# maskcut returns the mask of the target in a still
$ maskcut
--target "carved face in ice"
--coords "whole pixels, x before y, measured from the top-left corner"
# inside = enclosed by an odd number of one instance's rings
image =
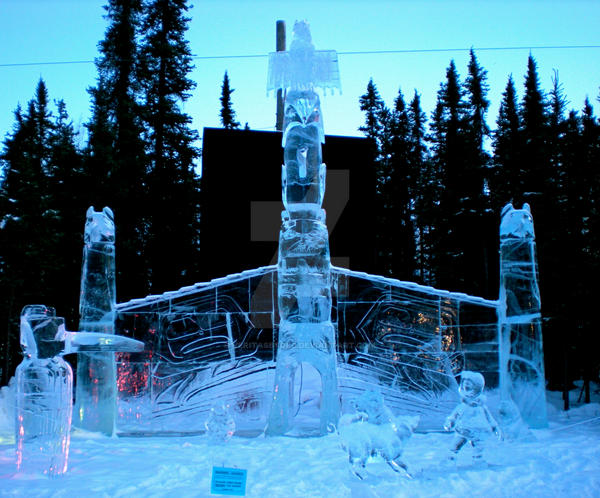
[[[522,209],[514,209],[513,205],[510,203],[503,208],[502,213],[500,229],[500,235],[501,239],[512,238],[534,238],[534,233],[533,220],[529,204],[524,203]]]
[[[84,237],[85,243],[104,242],[114,242],[115,238],[115,233],[114,216],[112,210],[105,206],[101,212],[96,212],[93,206],[90,206],[86,213],[86,219]]]
[[[316,139],[323,143],[324,132],[321,114],[320,100],[317,94],[311,91],[290,91],[287,95],[285,101],[284,130],[283,145],[286,146],[286,138],[296,126],[309,127],[315,127],[318,132]]]
[[[470,399],[476,399],[483,391],[485,383],[484,378],[479,372],[465,371],[461,372],[461,381],[459,389],[459,393],[463,398]]]

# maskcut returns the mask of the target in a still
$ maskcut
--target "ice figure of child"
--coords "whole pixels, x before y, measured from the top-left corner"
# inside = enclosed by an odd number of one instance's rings
[[[223,404],[216,404],[211,409],[208,417],[205,423],[206,433],[211,443],[223,443],[229,441],[235,432],[235,420],[231,414],[228,406]]]
[[[444,426],[445,431],[455,430],[456,434],[451,450],[450,460],[455,461],[458,453],[468,441],[474,449],[473,461],[482,461],[483,444],[492,432],[499,437],[500,433],[497,423],[485,405],[485,396],[483,392],[485,383],[484,378],[480,373],[471,371],[462,371],[461,376],[461,382],[459,388],[459,393],[461,397],[461,402],[446,420]]]

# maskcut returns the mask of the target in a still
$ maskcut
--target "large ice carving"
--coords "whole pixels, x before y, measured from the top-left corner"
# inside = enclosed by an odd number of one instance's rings
[[[205,431],[204,422],[215,403],[229,405],[237,434],[258,435],[267,427],[267,434],[291,434],[324,433],[337,419],[337,412],[351,412],[350,401],[366,391],[379,390],[393,414],[420,415],[419,429],[438,429],[459,400],[456,376],[463,370],[478,371],[484,376],[491,407],[505,406],[513,398],[527,421],[545,420],[541,339],[539,327],[539,294],[536,280],[525,275],[536,275],[531,217],[525,209],[519,216],[502,218],[502,286],[500,299],[491,300],[331,266],[323,205],[326,169],[321,160],[324,131],[320,101],[315,89],[340,89],[336,52],[314,50],[307,23],[297,23],[290,51],[270,54],[267,90],[286,89],[282,190],[283,206],[278,265],[254,269],[117,305],[117,333],[144,340],[147,348],[143,354],[118,354],[118,412],[117,429],[120,434],[197,434]]]
[[[115,264],[115,233],[114,216],[111,208],[105,207],[98,213],[91,206],[86,213],[80,301],[80,316],[79,329],[83,331],[110,334],[114,333],[114,311],[116,303]],[[114,355],[110,353],[80,353],[78,357],[76,395],[76,406],[74,414],[74,424],[87,430],[100,432],[107,435],[113,434],[115,424],[116,402],[116,380]]]
[[[541,303],[538,282],[538,276],[534,230],[530,207],[525,203],[521,209],[516,209],[509,203],[503,208],[500,229],[500,285],[499,308],[500,336],[500,372],[503,377],[501,382],[505,396],[511,396],[518,407],[524,420],[533,428],[547,427],[547,420],[545,396],[545,383],[541,323]]]
[[[271,73],[278,86],[288,90],[285,98],[283,131],[284,163],[282,170],[282,196],[285,209],[282,213],[278,263],[279,336],[273,399],[266,434],[281,435],[292,429],[294,383],[298,367],[304,362],[315,368],[321,377],[321,398],[319,432],[324,435],[330,426],[338,421],[339,401],[336,370],[336,332],[331,320],[331,283],[328,233],[322,203],[325,190],[325,166],[321,161],[321,144],[324,140],[320,101],[314,89],[321,85],[327,86],[329,72],[322,70],[323,61],[315,53],[308,26],[305,22],[296,22],[290,52],[271,56]],[[337,61],[328,58],[324,65],[328,67],[336,65]],[[278,58],[282,58],[287,63],[277,66]]]
[[[15,432],[17,470],[28,473],[43,473],[54,477],[67,471],[72,415],[72,391],[73,375],[71,367],[62,359],[62,355],[79,351],[139,351],[143,349],[142,342],[119,336],[96,333],[81,333],[65,331],[64,318],[55,316],[55,309],[42,305],[29,305],[22,310],[20,323],[21,343],[25,357],[15,371],[17,386]]]

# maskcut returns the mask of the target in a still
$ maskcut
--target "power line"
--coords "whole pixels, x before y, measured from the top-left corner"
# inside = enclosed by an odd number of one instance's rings
[[[515,46],[493,47],[450,48],[416,49],[390,50],[358,51],[339,51],[337,55],[376,55],[399,54],[422,53],[466,52],[472,49],[476,52],[485,51],[502,51],[525,50],[560,50],[599,49],[600,45],[549,45],[547,46]],[[18,67],[31,66],[54,65],[89,64],[94,63],[94,60],[80,60],[76,61],[46,61],[38,62],[6,63],[0,64],[0,67]],[[196,60],[229,59],[267,58],[269,54],[240,54],[238,55],[228,55],[206,56],[195,55],[190,58]]]

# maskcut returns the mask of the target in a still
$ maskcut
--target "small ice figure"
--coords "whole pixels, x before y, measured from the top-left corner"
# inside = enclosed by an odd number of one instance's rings
[[[366,477],[366,464],[370,457],[381,457],[396,472],[403,472],[408,478],[412,477],[408,470],[407,465],[400,459],[405,445],[419,422],[419,416],[401,416],[395,417],[384,403],[383,397],[379,391],[367,391],[354,401],[355,414],[344,414],[339,420],[339,433],[342,443],[342,448],[348,452],[349,461],[353,474],[363,481]]]
[[[483,392],[485,384],[483,375],[477,372],[463,371],[461,375],[461,382],[459,388],[459,393],[461,397],[461,402],[446,420],[444,426],[445,431],[455,430],[456,434],[451,451],[450,459],[455,460],[458,453],[468,441],[474,449],[474,461],[482,461],[483,445],[488,436],[492,433],[499,437],[500,433],[497,423],[485,405],[485,396]]]
[[[519,410],[516,404],[511,400],[505,400],[500,402],[498,410],[498,421],[500,426],[503,440],[514,441],[518,440],[523,441],[535,441],[533,434],[522,418]]]
[[[18,471],[29,473],[41,473],[51,476],[59,476],[67,471],[72,415],[72,394],[73,375],[71,367],[62,359],[62,355],[79,351],[142,351],[143,343],[125,337],[96,333],[69,332],[65,330],[64,318],[56,316],[54,309],[43,305],[28,305],[22,310],[20,325],[20,341],[25,355],[15,374],[17,384],[15,422],[16,462]]]
[[[229,441],[233,435],[236,427],[234,419],[230,412],[228,405],[220,404],[212,407],[205,423],[206,432],[209,439],[212,443],[224,443]]]

